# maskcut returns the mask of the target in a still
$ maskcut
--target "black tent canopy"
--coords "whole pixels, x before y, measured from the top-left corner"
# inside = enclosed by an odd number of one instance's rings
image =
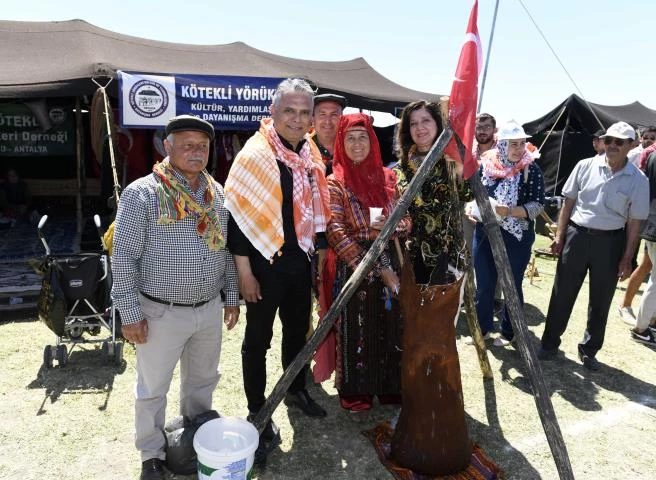
[[[96,86],[90,79],[96,76],[115,76],[117,70],[137,71],[150,73],[247,76],[262,77],[286,77],[299,76],[311,80],[321,92],[328,91],[342,93],[353,107],[392,113],[414,100],[422,99],[437,101],[440,96],[406,88],[389,80],[376,71],[362,58],[345,61],[316,61],[291,58],[277,55],[259,50],[240,42],[221,45],[193,45],[156,41],[121,34],[100,28],[81,20],[56,22],[34,22],[0,21],[0,44],[5,46],[0,61],[0,98],[18,98],[75,96],[94,93]],[[110,94],[116,95],[116,82],[112,82]]]
[[[544,174],[547,195],[558,195],[573,168],[579,160],[593,156],[592,140],[595,132],[601,129],[606,129],[615,122],[624,121],[637,128],[656,124],[656,110],[650,109],[638,102],[625,105],[609,106],[586,102],[574,93],[552,110],[540,118],[523,125],[527,134],[532,135],[531,142],[539,147],[548,138],[541,149],[541,158],[537,161]]]

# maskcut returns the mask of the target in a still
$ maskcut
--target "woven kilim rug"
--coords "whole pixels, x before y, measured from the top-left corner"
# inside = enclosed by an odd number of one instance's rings
[[[471,462],[469,466],[464,470],[455,474],[443,476],[427,476],[396,465],[390,455],[393,430],[389,422],[385,422],[369,430],[361,432],[374,446],[381,462],[397,480],[487,480],[504,479],[503,474],[497,465],[487,457],[481,448],[477,445],[473,443]]]

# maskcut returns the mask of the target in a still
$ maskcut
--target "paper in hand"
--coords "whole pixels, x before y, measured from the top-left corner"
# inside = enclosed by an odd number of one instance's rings
[[[478,222],[482,222],[482,217],[478,206],[475,200],[466,203],[465,210],[471,217],[475,218]],[[501,221],[502,217],[496,213],[496,207],[499,203],[493,197],[489,197],[489,199],[492,210],[495,214],[497,221]]]

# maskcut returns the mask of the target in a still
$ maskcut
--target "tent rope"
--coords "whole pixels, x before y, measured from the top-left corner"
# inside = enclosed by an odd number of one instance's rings
[[[541,151],[546,142],[558,123],[560,119],[564,113],[567,107],[567,105],[565,105],[561,111],[558,117],[549,131],[543,140],[539,148],[538,147],[538,151]]]
[[[581,90],[576,83],[562,62],[546,37],[523,2],[522,0],[517,0],[523,8],[530,19],[552,53],[564,71],[567,76],[570,80],[589,109],[599,124],[602,129],[606,128],[600,120],[583,94]]]
[[[117,175],[113,141],[112,136],[112,132],[110,118],[110,110],[108,96],[106,92],[106,89],[113,79],[111,76],[105,85],[101,85],[95,78],[92,78],[93,83],[97,85],[103,97],[104,111],[105,120],[106,120],[107,135],[109,146],[110,160],[114,186],[114,194],[116,205],[118,205],[119,199],[120,186]]]

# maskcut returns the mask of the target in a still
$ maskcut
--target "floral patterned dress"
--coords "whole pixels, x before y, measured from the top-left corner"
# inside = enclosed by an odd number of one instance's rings
[[[454,201],[447,163],[444,158],[440,158],[407,211],[413,224],[407,244],[417,283],[443,284],[452,282],[448,273],[449,263],[462,271],[468,263],[468,255],[462,232],[461,216],[462,202],[470,201],[473,195],[469,183],[461,180],[457,182],[458,187],[458,201]],[[400,194],[404,193],[425,156],[417,153],[413,147],[409,153],[407,161],[403,161],[396,166],[394,170],[397,176],[397,186]]]

